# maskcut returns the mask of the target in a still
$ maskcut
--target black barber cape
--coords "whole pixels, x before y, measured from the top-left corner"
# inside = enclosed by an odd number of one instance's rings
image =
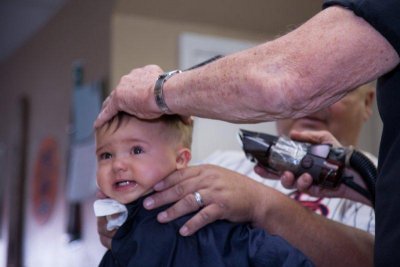
[[[167,209],[164,207],[150,211],[143,208],[143,197],[135,202],[127,205],[129,213],[127,221],[119,228],[112,241],[112,250],[108,250],[104,256],[99,266],[106,267],[114,266],[157,267],[163,266],[186,267],[204,267],[225,266],[229,267],[264,266],[314,266],[302,253],[280,237],[267,234],[264,230],[251,228],[248,224],[235,224],[225,221],[218,221],[203,228],[193,235],[188,237],[182,237],[178,232],[179,228],[193,215],[187,215],[167,224],[160,224],[155,218],[160,211]]]

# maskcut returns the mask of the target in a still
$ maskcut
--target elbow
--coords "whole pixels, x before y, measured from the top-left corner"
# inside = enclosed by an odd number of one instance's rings
[[[257,108],[262,112],[272,115],[274,120],[300,116],[305,113],[310,112],[314,109],[312,98],[312,87],[306,79],[302,79],[298,74],[286,71],[274,72],[262,70],[255,70],[248,74],[248,81],[249,89],[254,94],[252,99],[254,99],[253,108]]]

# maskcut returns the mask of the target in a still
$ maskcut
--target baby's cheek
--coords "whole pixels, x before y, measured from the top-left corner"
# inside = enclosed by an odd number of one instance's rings
[[[97,172],[96,179],[96,181],[97,187],[105,193],[107,193],[104,191],[108,191],[111,185],[110,186],[111,181],[111,177],[110,179],[105,172],[99,169]]]
[[[158,167],[153,167],[148,169],[145,173],[144,176],[145,183],[151,186],[153,186],[160,181],[166,177],[171,171],[167,171],[170,169],[160,168],[160,166],[156,166]]]

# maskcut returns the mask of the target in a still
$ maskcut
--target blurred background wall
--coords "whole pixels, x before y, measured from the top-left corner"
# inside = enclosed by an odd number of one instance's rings
[[[4,56],[0,62],[0,178],[0,266],[96,266],[104,252],[98,240],[92,207],[95,191],[88,191],[86,197],[80,201],[81,238],[71,243],[66,229],[71,215],[66,191],[67,185],[67,171],[70,135],[71,102],[74,85],[72,72],[74,64],[78,61],[84,65],[84,82],[101,81],[107,93],[117,84],[120,77],[134,68],[149,64],[157,64],[166,70],[179,68],[181,34],[192,33],[212,37],[256,43],[271,39],[281,35],[305,21],[320,10],[321,1],[307,0],[289,1],[258,0],[250,1],[233,0],[213,1],[177,0],[165,1],[149,0],[145,1],[131,0],[67,0],[56,6],[57,11],[15,50]],[[54,196],[51,202],[53,206],[46,221],[37,220],[34,210],[38,156],[43,143],[49,137],[56,143],[52,153],[56,155],[56,186],[52,188]],[[212,129],[204,129],[203,133],[195,133],[195,138],[209,144],[203,152],[200,143],[193,144],[197,160],[216,149],[226,149],[228,144],[222,145],[221,137],[236,136],[236,128],[228,124],[210,122]],[[376,154],[381,127],[377,114],[364,129],[360,146]],[[18,0],[20,9],[37,1],[43,4],[46,0]],[[2,13],[6,5],[1,4]]]
[[[1,237],[0,266],[95,266],[94,258],[98,258],[102,251],[96,235],[91,202],[92,195],[82,206],[83,222],[93,222],[82,226],[84,229],[81,243],[69,244],[66,233],[68,218],[68,204],[66,200],[66,170],[69,139],[69,125],[72,94],[74,85],[73,74],[73,65],[78,59],[85,65],[85,81],[108,80],[110,71],[110,52],[111,18],[115,2],[110,0],[80,1],[69,1],[44,25],[12,54],[0,63],[0,126],[0,139],[5,155],[1,173],[1,182],[4,189],[3,215]],[[58,159],[56,186],[49,184],[43,184],[39,191],[50,191],[56,198],[48,202],[53,206],[47,220],[43,222],[35,217],[33,206],[35,194],[33,181],[35,177],[36,164],[41,144],[46,137],[56,141],[56,155]],[[23,209],[19,219],[23,220],[22,224],[15,220],[19,209]],[[28,103],[28,110],[23,114],[25,103]],[[24,145],[22,140],[25,134],[27,139]],[[22,125],[25,117],[27,126]],[[22,4],[30,5],[29,0]],[[23,167],[26,172],[20,172]]]

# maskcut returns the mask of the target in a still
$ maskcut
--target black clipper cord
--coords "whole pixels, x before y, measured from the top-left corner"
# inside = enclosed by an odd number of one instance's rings
[[[354,150],[351,156],[349,161],[350,167],[359,173],[366,185],[367,189],[362,188],[361,186],[355,183],[352,179],[348,177],[344,177],[342,182],[365,197],[371,201],[372,207],[375,207],[375,186],[377,178],[377,170],[375,166],[368,157],[367,157],[362,153],[356,150]]]

